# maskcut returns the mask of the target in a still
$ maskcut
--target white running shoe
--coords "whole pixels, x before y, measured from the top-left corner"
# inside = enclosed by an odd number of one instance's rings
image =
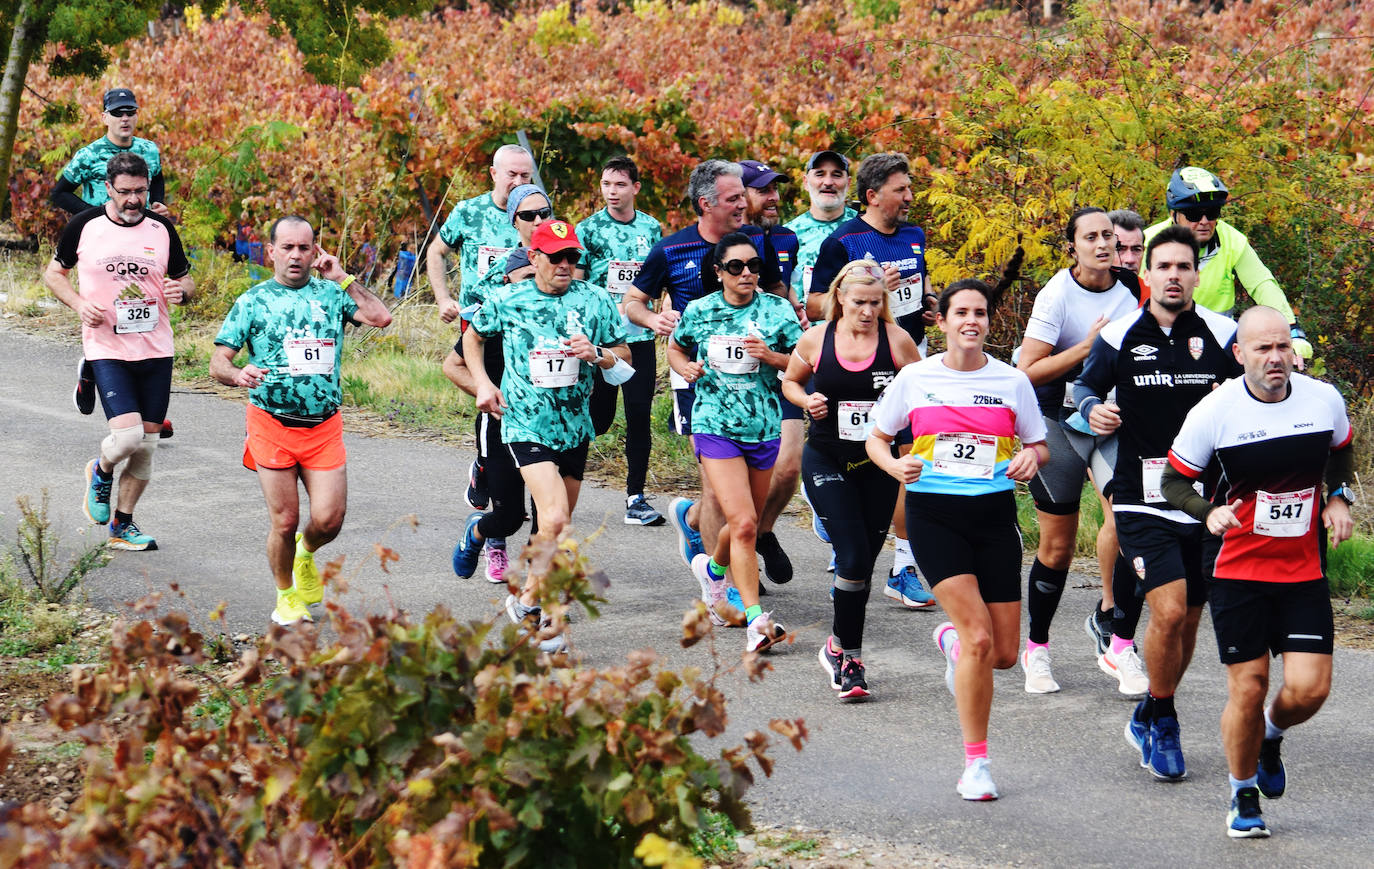
[[[709,570],[710,556],[701,552],[693,558],[691,564],[692,572],[699,581],[702,602],[706,605],[710,619],[715,626],[725,626],[730,622],[718,612],[717,607],[728,607],[728,582],[724,579],[715,581],[711,576]]]
[[[1047,648],[1041,647],[1033,651],[1023,650],[1021,657],[1021,665],[1025,675],[1025,692],[1033,694],[1041,694],[1054,693],[1061,690],[1052,673],[1050,656]]]
[[[952,697],[955,693],[955,662],[950,651],[958,638],[957,632],[951,622],[945,621],[936,627],[932,637],[946,660],[945,681],[947,688]]]
[[[973,801],[985,801],[998,799],[999,795],[995,784],[990,773],[988,760],[984,758],[979,758],[967,765],[957,785],[957,791],[964,800]]]
[[[762,613],[748,624],[746,634],[746,652],[765,652],[784,637],[786,632],[784,627],[779,623],[773,620],[770,613]]]
[[[1102,671],[1118,680],[1118,692],[1128,696],[1143,696],[1148,689],[1149,681],[1142,662],[1135,650],[1133,645],[1123,650],[1120,654],[1114,655],[1110,649],[1098,656],[1098,666]]]

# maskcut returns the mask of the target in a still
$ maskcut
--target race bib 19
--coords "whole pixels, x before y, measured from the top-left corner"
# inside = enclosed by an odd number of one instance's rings
[[[869,418],[870,412],[876,403],[872,401],[840,401],[837,408],[838,414],[836,422],[840,439],[850,441],[862,441],[867,439],[874,425]]]
[[[546,388],[568,387],[576,384],[579,378],[581,361],[564,349],[539,349],[530,351],[529,360],[530,381],[535,387]]]
[[[284,343],[288,364],[288,373],[293,376],[316,375],[333,375],[336,355],[336,342],[332,339],[304,338],[289,338]]]
[[[723,373],[740,375],[756,373],[759,369],[759,360],[749,355],[745,346],[746,337],[715,335],[710,337],[708,344],[708,360],[712,368]]]
[[[983,479],[992,479],[996,462],[998,440],[995,436],[969,433],[941,433],[936,436],[933,452],[933,467],[937,472],[953,476]]]
[[[1294,492],[1276,493],[1257,491],[1254,522],[1254,534],[1273,537],[1300,537],[1306,534],[1311,526],[1313,509],[1315,505],[1315,487]]]
[[[150,332],[156,328],[159,317],[159,311],[155,299],[115,299],[115,333],[122,334]]]
[[[922,277],[918,274],[903,278],[895,289],[889,292],[889,303],[893,317],[902,317],[919,311],[922,305],[921,292],[923,285]]]
[[[488,272],[499,263],[503,262],[512,249],[489,246],[479,246],[477,250],[477,274],[479,279],[485,277]]]

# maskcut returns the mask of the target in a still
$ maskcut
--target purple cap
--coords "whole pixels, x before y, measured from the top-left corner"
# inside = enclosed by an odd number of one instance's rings
[[[847,174],[850,170],[850,164],[848,159],[843,155],[838,152],[831,150],[823,150],[812,155],[807,162],[805,167],[808,172],[814,169],[818,163],[826,161],[832,161],[840,165]]]
[[[745,187],[758,188],[763,188],[776,181],[788,181],[787,176],[772,170],[764,163],[752,160],[740,160],[739,164],[743,171],[742,180]]]

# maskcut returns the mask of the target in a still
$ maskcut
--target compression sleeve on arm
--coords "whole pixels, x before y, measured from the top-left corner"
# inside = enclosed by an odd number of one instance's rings
[[[1296,322],[1296,318],[1282,289],[1270,270],[1264,265],[1251,245],[1246,243],[1245,249],[1234,267],[1234,273],[1237,281],[1246,291],[1255,303],[1271,307],[1279,311],[1289,324]]]
[[[1344,447],[1332,450],[1329,455],[1325,471],[1325,480],[1328,492],[1332,492],[1354,479],[1353,468],[1354,461],[1353,448],[1349,442]]]
[[[165,203],[165,182],[163,174],[159,171],[154,177],[150,179],[148,203]]]
[[[1161,493],[1171,506],[1181,510],[1201,522],[1205,521],[1213,506],[1206,498],[1198,494],[1193,487],[1194,481],[1177,470],[1171,465],[1166,465],[1163,471],[1161,482]]]
[[[78,214],[91,206],[74,193],[79,187],[61,174],[50,196],[50,202],[55,206],[71,214]]]

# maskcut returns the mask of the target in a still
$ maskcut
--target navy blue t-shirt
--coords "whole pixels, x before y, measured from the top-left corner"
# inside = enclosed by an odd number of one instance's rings
[[[883,234],[859,217],[855,217],[841,225],[821,244],[812,276],[811,294],[825,294],[838,272],[850,261],[870,258],[884,267],[895,266],[900,270],[903,281],[898,290],[889,294],[889,303],[896,322],[906,330],[918,344],[925,338],[925,329],[920,317],[926,272],[924,231],[914,224],[900,223],[892,234]]]
[[[749,236],[765,262],[765,276],[768,272],[769,264],[775,262],[777,266],[779,279],[785,286],[790,288],[792,284],[792,275],[797,263],[799,247],[799,239],[794,231],[783,226],[779,225],[766,230],[753,225],[744,225],[740,231]],[[771,286],[773,282],[766,280],[761,275],[760,286]]]
[[[704,295],[712,288],[719,288],[718,282],[710,281],[703,287],[703,271],[711,271],[710,260],[716,244],[702,238],[696,223],[662,239],[651,248],[633,286],[653,299],[658,299],[666,289],[674,310],[685,311],[687,304]],[[771,256],[761,248],[760,255],[764,262],[763,273],[760,277],[760,286],[768,286],[781,280],[777,254]],[[761,230],[745,226],[741,231],[753,230],[761,234]],[[789,258],[795,261],[795,253]]]

